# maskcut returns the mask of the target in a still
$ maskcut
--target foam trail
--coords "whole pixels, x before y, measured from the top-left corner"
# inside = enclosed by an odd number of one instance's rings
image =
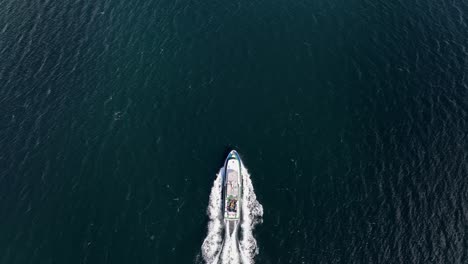
[[[241,227],[241,234],[240,249],[243,263],[248,264],[254,263],[254,257],[258,254],[258,250],[257,243],[253,235],[253,230],[256,225],[262,222],[263,208],[256,198],[251,180],[250,179],[250,175],[245,167],[242,167],[243,183],[243,195]]]
[[[231,239],[227,234],[223,234],[224,228],[224,222],[222,212],[222,183],[224,168],[219,171],[212,187],[207,212],[209,218],[208,229],[208,233],[202,245],[202,254],[203,258],[207,264],[254,264],[254,258],[258,253],[257,243],[253,235],[253,231],[256,225],[262,222],[263,208],[256,198],[250,176],[246,168],[242,166],[243,184],[242,213],[239,233],[240,241],[234,235]]]
[[[240,263],[239,252],[238,242],[236,236],[230,237],[226,235],[225,237],[225,241],[224,246],[222,252],[221,263],[227,263],[231,264]]]
[[[221,192],[222,188],[223,167],[218,173],[211,190],[207,212],[209,219],[208,228],[208,232],[207,236],[204,241],[202,247],[202,256],[206,263],[211,264],[218,263],[221,251],[223,244],[223,238],[222,234],[224,223],[223,224],[222,207],[222,196]]]

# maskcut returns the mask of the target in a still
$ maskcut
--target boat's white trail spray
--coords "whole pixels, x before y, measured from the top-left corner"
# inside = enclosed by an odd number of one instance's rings
[[[209,218],[208,229],[208,233],[203,243],[202,248],[202,255],[206,263],[213,264],[218,262],[222,245],[223,245],[223,238],[222,233],[223,229],[222,200],[222,195],[221,191],[222,189],[223,169],[220,169],[215,180],[210,194],[208,207],[207,212]]]
[[[207,264],[254,264],[254,258],[258,253],[257,243],[253,235],[253,230],[255,226],[262,221],[263,211],[263,207],[257,200],[250,177],[250,173],[242,166],[243,186],[243,191],[241,220],[239,234],[240,240],[235,236],[229,237],[224,231],[224,225],[222,205],[222,183],[224,168],[219,171],[215,180],[211,191],[207,213],[209,218],[208,229],[208,233],[202,245],[202,256]]]

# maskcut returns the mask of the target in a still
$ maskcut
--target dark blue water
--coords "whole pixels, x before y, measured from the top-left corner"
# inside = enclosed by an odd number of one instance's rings
[[[250,172],[255,192],[264,209],[263,222],[254,232],[260,250],[255,263],[468,263],[468,77],[468,5],[466,1],[303,0],[167,1],[134,0],[20,1],[0,0],[0,264],[36,263],[200,263],[201,246],[207,232],[208,197],[216,175],[229,149],[237,148]]]

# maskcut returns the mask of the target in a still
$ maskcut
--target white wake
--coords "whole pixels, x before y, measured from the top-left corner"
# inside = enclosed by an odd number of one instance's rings
[[[218,173],[211,190],[207,212],[209,218],[208,229],[208,233],[202,245],[202,254],[203,258],[207,264],[254,264],[254,258],[258,253],[257,243],[253,235],[253,229],[257,224],[262,222],[263,211],[263,207],[257,200],[249,174],[245,167],[242,167],[243,183],[243,192],[242,209],[239,236],[240,240],[235,236],[230,237],[225,234],[223,219],[222,204],[222,183],[224,167]]]

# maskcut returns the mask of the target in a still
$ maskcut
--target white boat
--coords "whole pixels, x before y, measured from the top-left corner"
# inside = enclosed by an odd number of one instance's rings
[[[224,167],[223,190],[223,201],[224,221],[227,234],[231,235],[236,233],[238,225],[240,221],[241,212],[242,194],[242,162],[238,154],[234,149],[228,155],[225,161]]]

